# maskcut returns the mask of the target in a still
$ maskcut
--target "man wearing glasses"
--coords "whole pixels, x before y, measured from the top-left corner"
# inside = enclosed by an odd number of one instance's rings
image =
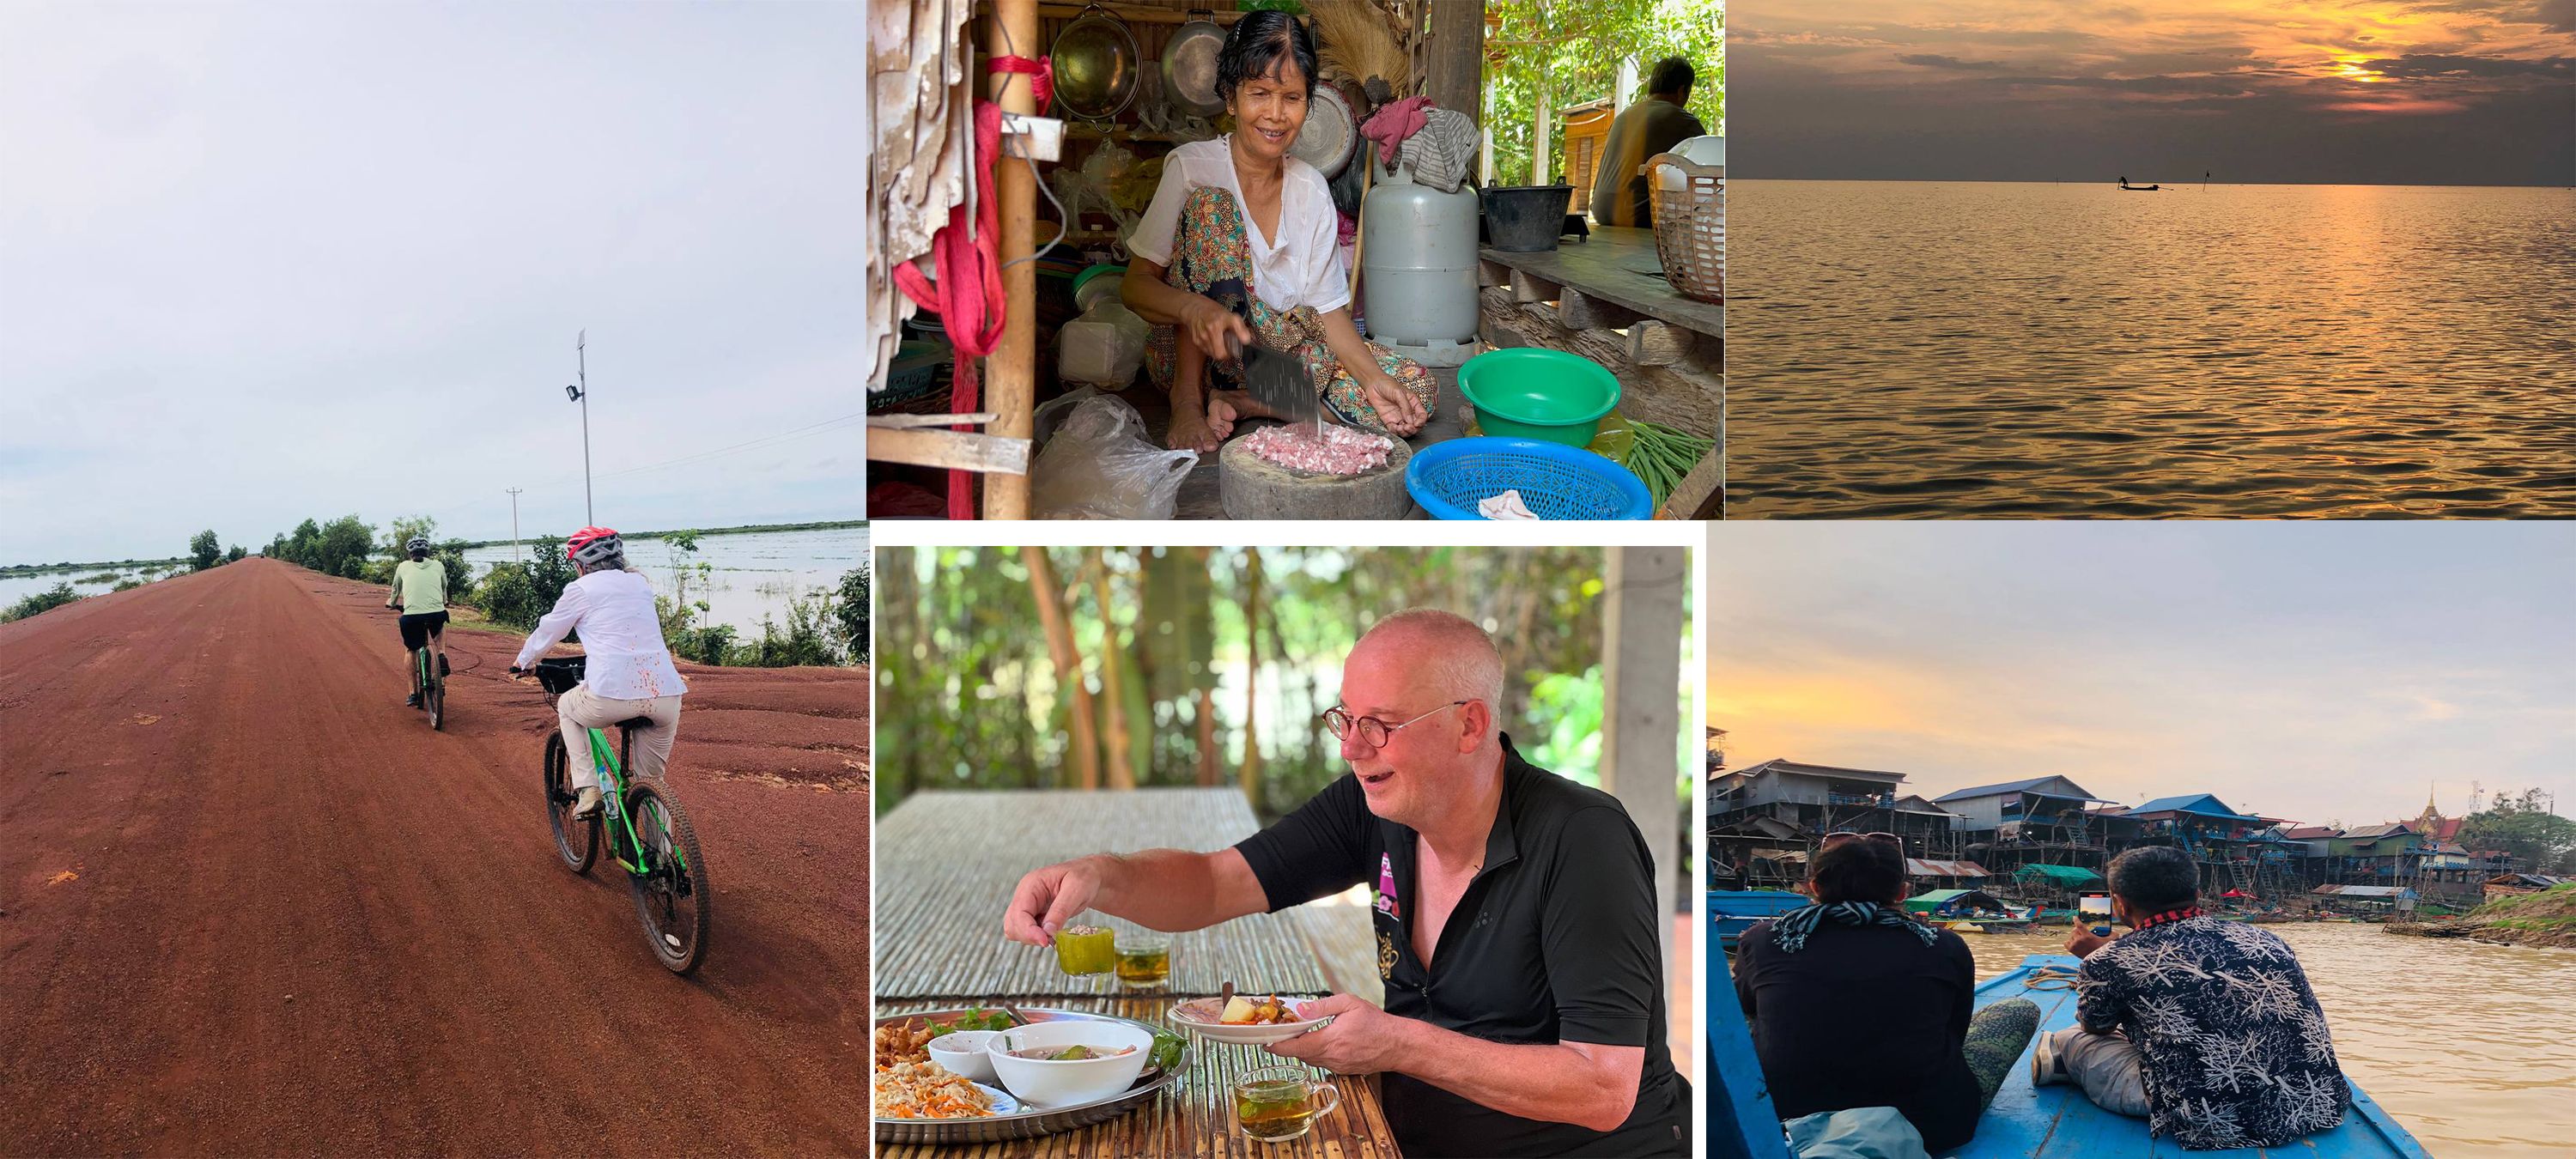
[[[1527,764],[1495,720],[1505,674],[1491,639],[1473,623],[1444,611],[1413,610],[1386,617],[1366,633],[1345,661],[1341,704],[1321,718],[1352,770],[1278,823],[1229,849],[1096,855],[1032,871],[1020,881],[1004,921],[1007,937],[1037,946],[1086,908],[1172,932],[1282,909],[1371,882],[1385,1010],[1340,993],[1305,1007],[1335,1017],[1331,1024],[1268,1049],[1343,1074],[1381,1073],[1386,1116],[1407,1156],[1686,1156],[1689,1089],[1670,1063],[1652,854],[1616,799]]]

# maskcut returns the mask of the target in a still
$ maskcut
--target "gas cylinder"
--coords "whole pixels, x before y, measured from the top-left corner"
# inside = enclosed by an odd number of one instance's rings
[[[1474,353],[1478,322],[1477,229],[1480,201],[1471,187],[1444,193],[1413,181],[1410,166],[1399,165],[1390,176],[1381,166],[1375,186],[1366,194],[1361,209],[1362,305],[1368,338],[1429,366],[1458,366]]]

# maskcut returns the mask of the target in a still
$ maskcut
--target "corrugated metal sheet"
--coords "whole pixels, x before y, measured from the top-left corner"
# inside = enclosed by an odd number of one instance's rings
[[[2413,898],[2417,896],[2413,890],[2390,886],[2325,884],[2314,888],[2311,894],[2348,896],[2368,898]]]
[[[1907,865],[1909,874],[1917,876],[1958,877],[1985,877],[1991,875],[1989,870],[1974,861],[1918,859],[1908,858]]]

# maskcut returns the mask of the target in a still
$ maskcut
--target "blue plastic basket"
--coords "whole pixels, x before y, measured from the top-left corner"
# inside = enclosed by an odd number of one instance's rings
[[[1595,452],[1550,442],[1493,437],[1469,437],[1437,443],[1415,452],[1406,469],[1407,490],[1425,510],[1442,520],[1478,520],[1477,504],[1506,490],[1517,489],[1530,510],[1547,520],[1644,520],[1652,517],[1653,501],[1645,483],[1625,467]]]

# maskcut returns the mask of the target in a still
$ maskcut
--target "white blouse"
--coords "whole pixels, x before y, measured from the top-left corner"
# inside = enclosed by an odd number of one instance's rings
[[[1338,248],[1338,218],[1326,179],[1310,164],[1294,157],[1286,158],[1277,237],[1265,240],[1241,194],[1226,136],[1178,146],[1168,154],[1155,196],[1126,243],[1132,256],[1169,267],[1182,206],[1192,189],[1217,187],[1235,195],[1246,228],[1247,246],[1254,274],[1252,291],[1267,305],[1283,311],[1304,305],[1324,314],[1349,304],[1348,277]]]
[[[664,642],[649,580],[638,572],[593,570],[567,584],[553,609],[542,618],[512,664],[527,669],[577,627],[587,659],[582,682],[594,695],[622,701],[684,695],[687,689]]]

